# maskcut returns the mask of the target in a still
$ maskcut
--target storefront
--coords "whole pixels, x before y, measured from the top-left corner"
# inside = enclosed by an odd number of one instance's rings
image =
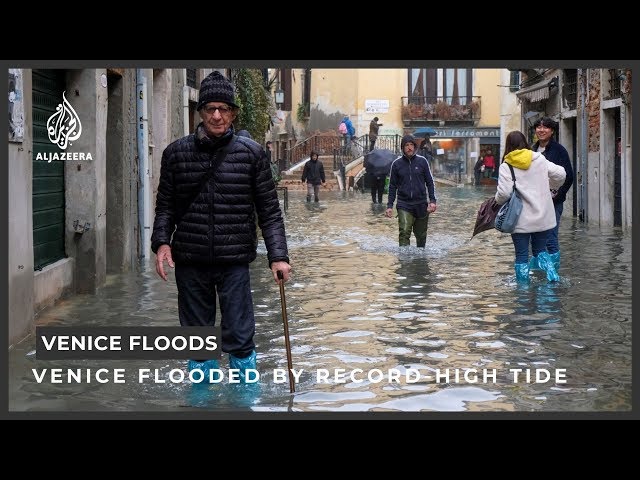
[[[474,179],[473,169],[478,157],[484,155],[490,150],[498,163],[500,156],[500,129],[491,127],[467,128],[449,127],[445,128],[435,128],[437,134],[431,137],[434,157],[432,168],[434,175],[457,182],[472,183]]]

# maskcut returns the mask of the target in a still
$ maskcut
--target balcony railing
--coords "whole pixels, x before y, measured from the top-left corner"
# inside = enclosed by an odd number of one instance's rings
[[[471,122],[479,120],[481,115],[481,97],[477,96],[471,97],[471,102],[467,96],[447,97],[442,97],[409,96],[407,97],[402,97],[402,118],[405,123],[411,122],[434,121],[465,122]]]

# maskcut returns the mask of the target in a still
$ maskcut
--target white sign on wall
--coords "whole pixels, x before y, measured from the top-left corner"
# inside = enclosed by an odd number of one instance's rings
[[[365,99],[365,109],[366,113],[388,113],[389,109],[389,100],[379,99]]]

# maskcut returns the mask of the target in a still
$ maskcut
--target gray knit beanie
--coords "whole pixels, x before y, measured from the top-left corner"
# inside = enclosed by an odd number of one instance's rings
[[[235,97],[234,88],[230,81],[217,71],[214,71],[205,78],[201,82],[197,107],[198,111],[209,102],[222,102],[236,108],[239,108],[235,101]]]

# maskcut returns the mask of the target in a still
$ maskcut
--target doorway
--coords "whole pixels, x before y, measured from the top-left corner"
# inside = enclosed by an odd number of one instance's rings
[[[622,185],[621,162],[621,130],[620,107],[613,109],[614,125],[615,151],[614,156],[614,185],[613,222],[614,226],[622,226]]]

